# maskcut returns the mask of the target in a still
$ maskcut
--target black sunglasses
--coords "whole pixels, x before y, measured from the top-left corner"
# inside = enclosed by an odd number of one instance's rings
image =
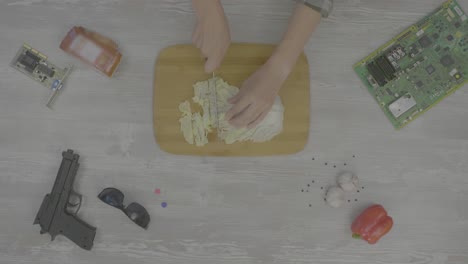
[[[105,203],[121,210],[134,222],[142,228],[147,229],[148,225],[150,221],[150,217],[147,211],[144,207],[139,204],[134,202],[126,206],[123,204],[124,198],[124,194],[119,190],[115,188],[104,188],[98,196],[99,199]]]

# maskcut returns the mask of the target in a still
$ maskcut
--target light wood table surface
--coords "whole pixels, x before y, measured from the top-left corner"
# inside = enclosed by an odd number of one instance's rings
[[[441,4],[442,0],[393,1],[336,0],[334,15],[324,21],[305,49],[310,64],[311,84],[311,122],[309,142],[304,151],[296,155],[264,158],[206,158],[169,155],[159,150],[154,139],[152,125],[152,89],[154,65],[158,52],[166,46],[189,42],[194,21],[190,0],[1,0],[0,9],[0,263],[70,264],[87,263],[114,264],[127,263],[198,264],[296,263],[352,264],[422,263],[467,264],[468,257],[468,90],[466,86],[400,131],[395,131],[353,71],[353,64]],[[8,66],[23,41],[29,43],[59,65],[77,62],[59,49],[59,42],[73,25],[81,25],[105,34],[119,42],[124,58],[116,78],[108,79],[78,62],[52,112],[44,106],[49,91]],[[78,217],[98,228],[93,251],[84,251],[62,236],[51,242],[49,235],[39,235],[39,227],[31,225],[44,196],[52,187],[61,159],[61,151],[72,148],[82,157],[74,188],[85,197]],[[285,29],[294,4],[287,0],[225,0],[224,5],[231,25],[233,42],[276,43]],[[375,246],[351,239],[349,227],[354,215],[371,203],[383,203],[395,221],[394,229]],[[125,192],[126,203],[139,202],[149,210],[152,220],[147,232],[135,225],[121,212],[100,202],[96,197],[102,189],[111,185]],[[356,172],[365,188],[349,197],[351,202],[341,209],[328,208],[323,201],[323,188],[334,183],[336,173],[344,169]],[[160,188],[164,196],[154,195],[154,188]],[[468,11],[468,0],[460,0],[461,5]],[[163,200],[168,203],[167,209],[160,206]]]

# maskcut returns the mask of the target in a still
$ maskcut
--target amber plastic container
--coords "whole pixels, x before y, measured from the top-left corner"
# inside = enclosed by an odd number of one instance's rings
[[[69,54],[88,64],[107,76],[112,77],[117,68],[120,63],[122,56],[118,49],[117,45],[114,41],[95,32],[91,31],[79,26],[74,26],[67,34],[60,44],[60,48]]]

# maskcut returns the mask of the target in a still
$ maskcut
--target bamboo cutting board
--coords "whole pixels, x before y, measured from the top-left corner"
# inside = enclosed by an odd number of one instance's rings
[[[257,143],[245,142],[228,145],[217,139],[215,133],[209,136],[210,143],[202,147],[188,144],[181,133],[179,119],[181,115],[178,109],[179,104],[188,99],[194,112],[194,105],[191,99],[194,94],[192,85],[199,81],[207,80],[212,75],[204,73],[204,62],[198,49],[191,45],[177,45],[166,48],[159,54],[155,68],[154,91],[154,130],[156,139],[161,149],[172,154],[210,156],[260,156],[292,154],[301,151],[307,142],[309,126],[309,71],[306,56],[302,54],[294,70],[290,75],[280,92],[280,96],[285,107],[283,132],[270,141],[263,143]],[[259,44],[232,44],[226,55],[222,65],[215,73],[233,86],[241,87],[243,81],[266,61],[273,51],[274,46]]]

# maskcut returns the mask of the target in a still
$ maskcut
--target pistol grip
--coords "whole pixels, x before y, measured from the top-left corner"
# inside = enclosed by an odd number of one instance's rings
[[[58,233],[64,235],[75,243],[82,248],[86,250],[91,250],[96,232],[96,227],[91,226],[75,216],[66,213],[64,216],[62,228],[58,230]]]

